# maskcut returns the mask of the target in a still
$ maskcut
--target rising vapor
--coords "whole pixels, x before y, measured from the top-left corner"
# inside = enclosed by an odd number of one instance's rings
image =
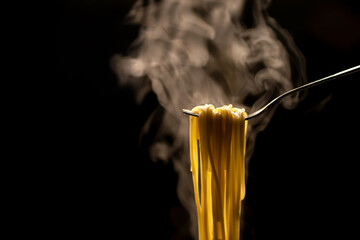
[[[150,156],[155,160],[173,161],[175,169],[179,175],[178,196],[191,215],[192,235],[196,236],[196,218],[188,151],[188,117],[182,115],[182,109],[191,109],[195,106],[209,103],[218,106],[231,104],[239,108],[245,108],[247,112],[255,111],[280,94],[295,87],[305,83],[305,61],[288,32],[281,28],[274,19],[265,12],[271,1],[261,0],[248,1],[242,0],[178,0],[150,1],[137,0],[128,16],[130,22],[141,25],[138,37],[133,44],[131,52],[127,56],[117,55],[112,58],[112,67],[117,74],[121,85],[132,85],[136,90],[136,98],[139,105],[150,91],[154,92],[164,111],[162,116],[161,125],[156,138],[149,150]],[[267,126],[275,110],[271,108],[264,117],[251,120],[248,125],[247,154],[246,158],[248,163],[254,148],[256,134]],[[300,98],[296,95],[287,98],[282,104],[286,108],[293,108]],[[153,122],[153,115],[144,126],[145,131]],[[170,143],[164,138],[165,134],[175,139]]]

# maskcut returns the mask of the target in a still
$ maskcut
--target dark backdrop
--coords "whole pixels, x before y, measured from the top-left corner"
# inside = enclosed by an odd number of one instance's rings
[[[60,144],[65,170],[61,180],[65,192],[59,200],[63,209],[63,229],[75,230],[70,236],[92,236],[98,239],[192,239],[186,234],[188,215],[178,200],[176,194],[177,177],[173,170],[172,163],[151,162],[144,148],[139,147],[138,141],[141,128],[148,116],[157,106],[156,97],[151,93],[142,106],[135,106],[132,89],[120,88],[109,64],[110,58],[117,53],[124,53],[137,34],[137,27],[123,24],[123,18],[135,1],[130,0],[86,1],[58,1],[58,11],[56,31],[56,81],[67,88],[62,97],[66,111],[62,124],[67,128],[65,140]],[[358,192],[360,180],[358,164],[359,133],[358,106],[359,102],[358,83],[360,76],[355,74],[309,90],[307,98],[295,109],[290,111],[279,108],[265,131],[259,134],[254,155],[250,163],[247,194],[244,204],[244,239],[328,239],[353,239],[359,236],[358,229],[359,201]],[[359,9],[350,1],[299,1],[274,0],[269,10],[270,14],[292,34],[297,45],[306,57],[308,79],[312,81],[360,63],[359,58]]]

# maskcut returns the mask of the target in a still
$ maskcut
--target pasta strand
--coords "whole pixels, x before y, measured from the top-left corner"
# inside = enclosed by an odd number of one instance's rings
[[[190,117],[190,158],[195,200],[197,209],[199,234],[199,240],[238,240],[240,233],[241,202],[245,196],[245,158],[246,136],[247,123],[245,119],[247,115],[244,109],[235,108],[231,105],[224,106],[220,108],[215,109],[213,105],[208,104],[201,106],[197,106],[191,110],[200,117]]]

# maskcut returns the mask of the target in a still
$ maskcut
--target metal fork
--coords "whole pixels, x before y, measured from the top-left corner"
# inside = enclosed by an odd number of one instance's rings
[[[308,88],[313,87],[318,85],[338,78],[347,75],[355,73],[359,71],[360,71],[360,65],[357,65],[357,66],[344,70],[329,76],[320,79],[303,85],[299,87],[290,90],[282,94],[275,98],[263,107],[256,111],[248,115],[248,117],[244,120],[248,120],[258,116],[266,111],[269,107],[274,106],[274,104],[283,98],[294,93],[304,90]],[[182,109],[183,113],[191,116],[198,117],[200,116],[198,115],[193,113],[189,110],[185,109]]]

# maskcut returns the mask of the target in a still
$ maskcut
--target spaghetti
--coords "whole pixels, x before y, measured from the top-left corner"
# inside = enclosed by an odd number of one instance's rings
[[[191,111],[200,117],[190,117],[190,150],[191,168],[198,219],[199,240],[214,240],[212,239],[232,240],[239,239],[240,228],[241,201],[245,196],[245,150],[247,121],[244,119],[248,116],[243,109],[234,108],[230,105],[215,109],[213,105],[207,105],[194,107]]]

